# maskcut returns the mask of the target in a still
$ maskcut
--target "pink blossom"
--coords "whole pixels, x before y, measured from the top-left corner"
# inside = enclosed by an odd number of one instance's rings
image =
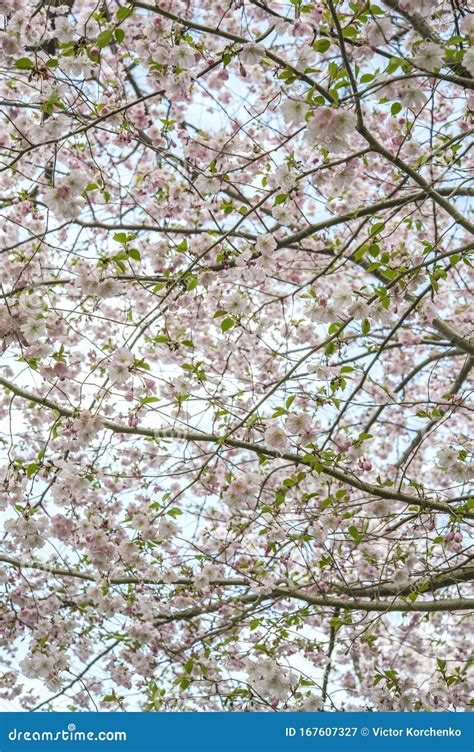
[[[266,429],[264,435],[264,441],[269,448],[278,450],[279,451],[284,451],[290,448],[287,436],[284,430],[277,423],[271,423]]]

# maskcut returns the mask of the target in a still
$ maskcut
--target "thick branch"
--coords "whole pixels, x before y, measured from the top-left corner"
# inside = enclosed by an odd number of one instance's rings
[[[263,445],[204,432],[193,429],[183,430],[168,428],[157,429],[134,427],[114,422],[99,415],[103,427],[115,433],[149,437],[154,439],[167,438],[180,441],[203,442],[247,450],[256,454],[278,459],[283,459],[312,468],[317,464],[320,472],[341,482],[365,492],[371,497],[397,501],[423,509],[442,512],[451,515],[453,511],[449,504],[440,500],[422,498],[364,482],[357,478],[338,468],[323,465],[317,455],[302,455],[291,452],[279,452]],[[78,414],[77,410],[64,407],[49,399],[24,390],[5,378],[0,377],[0,384],[18,396],[26,400],[43,406],[63,417],[71,418]],[[474,512],[463,512],[463,516],[474,519]]]
[[[251,603],[267,599],[278,600],[282,598],[289,598],[306,602],[310,605],[364,611],[397,612],[413,611],[428,612],[470,610],[474,609],[474,599],[464,598],[406,602],[398,597],[385,602],[373,599],[372,592],[378,592],[379,596],[399,596],[415,591],[422,583],[418,580],[418,585],[408,586],[397,590],[389,586],[381,587],[370,592],[362,587],[358,591],[347,588],[347,592],[369,596],[371,600],[355,599],[347,599],[343,597],[321,596],[314,596],[294,587],[280,586],[265,594],[248,594],[237,596],[232,600],[226,600],[226,604],[235,603]],[[96,582],[97,578],[90,574],[62,568],[50,567],[32,562],[24,564],[18,560],[0,555],[0,561],[20,569],[29,567],[42,571],[47,571],[56,576],[75,577],[82,580]],[[110,577],[107,582],[118,585],[131,584],[168,585],[192,585],[193,581],[186,578],[179,578],[172,583],[140,577]],[[442,575],[432,580],[431,590],[474,579],[474,568],[467,567],[458,571],[459,578],[452,572],[448,575]],[[207,608],[190,609],[167,616],[171,621],[193,618],[216,608],[211,606]],[[248,580],[240,578],[230,578],[213,581],[216,586],[249,586]],[[342,587],[337,587],[338,592],[342,591]]]
[[[425,18],[416,12],[410,13],[401,9],[398,0],[383,0],[384,5],[390,8],[408,21],[411,26],[415,29],[422,38],[436,43],[444,47],[444,41],[437,32],[433,29]],[[472,77],[469,71],[460,63],[449,64],[449,68],[459,75],[467,79],[471,79]]]

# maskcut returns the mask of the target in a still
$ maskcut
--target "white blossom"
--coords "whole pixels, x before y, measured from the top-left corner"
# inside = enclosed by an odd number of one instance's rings
[[[416,111],[420,110],[424,106],[427,101],[427,97],[421,89],[419,83],[415,80],[405,81],[396,89],[396,96],[400,101],[402,105]]]
[[[370,313],[370,306],[364,300],[360,299],[355,302],[350,306],[348,310],[348,314],[356,320],[360,320],[364,319],[368,317]]]
[[[309,142],[314,145],[320,145],[328,150],[336,153],[342,151],[347,147],[349,136],[355,132],[357,121],[355,114],[349,110],[345,110],[341,108],[336,110],[330,107],[321,106],[317,108],[307,127],[306,136]]]
[[[171,52],[170,58],[174,65],[178,66],[183,69],[187,69],[193,67],[195,63],[195,55],[193,49],[187,45],[181,44],[173,48]]]
[[[415,64],[420,68],[432,71],[439,69],[443,66],[444,50],[440,45],[429,41],[420,48],[414,58]]]
[[[283,164],[279,165],[271,177],[270,181],[272,185],[284,192],[289,192],[296,184],[298,173],[285,162]]]
[[[256,43],[251,42],[246,44],[245,44],[240,54],[240,58],[241,62],[245,65],[252,66],[259,64],[262,59],[265,55],[266,50],[264,46]]]
[[[309,106],[304,100],[286,98],[281,105],[281,112],[286,123],[294,126],[298,126],[305,122],[305,118],[309,110]]]
[[[266,444],[269,448],[284,451],[289,449],[289,444],[288,439],[283,429],[277,423],[271,423],[265,431],[264,438]]]
[[[238,291],[234,291],[227,297],[223,303],[225,310],[229,313],[236,316],[240,316],[247,313],[249,309],[249,300],[245,295]]]
[[[158,538],[161,540],[169,540],[175,536],[180,530],[179,526],[170,516],[165,517],[161,518],[158,528]]]
[[[263,256],[266,256],[270,257],[274,251],[277,247],[277,241],[271,233],[267,233],[258,237],[255,246],[257,252]]]
[[[27,340],[35,340],[40,338],[46,336],[46,328],[44,319],[40,318],[33,319],[31,318],[24,322],[21,326],[21,331]]]
[[[393,29],[393,25],[389,17],[383,17],[368,24],[366,34],[368,44],[375,48],[383,45],[390,39]]]
[[[305,433],[310,429],[311,423],[311,418],[309,414],[303,413],[295,413],[289,415],[286,419],[285,423],[287,430],[290,435]]]
[[[467,13],[462,19],[460,23],[460,29],[465,36],[469,37],[474,37],[474,13]]]
[[[284,204],[278,204],[272,207],[272,215],[275,220],[281,224],[285,226],[291,227],[294,221],[294,217],[292,213],[290,208]]]
[[[85,188],[88,182],[87,178],[83,172],[78,170],[57,181],[56,185],[48,188],[44,191],[43,198],[44,202],[52,212],[54,212],[58,218],[69,220],[76,219],[79,215],[86,200],[81,195]]]
[[[243,475],[233,480],[222,496],[226,505],[231,509],[235,511],[240,511],[244,509],[251,509],[255,507],[256,502],[255,497],[258,492],[260,485],[259,479],[257,475],[252,472],[247,475]]]
[[[130,376],[130,369],[134,361],[134,357],[131,351],[127,347],[123,347],[116,350],[107,367],[107,370],[112,383],[124,383]]]
[[[214,194],[218,192],[220,188],[220,183],[218,179],[213,176],[201,175],[195,180],[195,186],[198,191],[203,195],[210,194]]]
[[[269,700],[283,701],[287,699],[293,677],[290,671],[279,666],[277,662],[272,658],[261,658],[258,662],[248,661],[247,666],[248,679],[249,683],[262,698]]]
[[[474,46],[470,46],[466,51],[463,58],[463,64],[468,71],[474,76]]]
[[[92,414],[90,411],[85,410],[85,411],[80,412],[73,422],[73,428],[77,435],[77,441],[81,444],[85,445],[89,444],[102,428],[102,421],[100,416]]]
[[[400,0],[400,9],[411,14],[416,13],[424,17],[429,16],[433,11],[436,5],[438,0]]]

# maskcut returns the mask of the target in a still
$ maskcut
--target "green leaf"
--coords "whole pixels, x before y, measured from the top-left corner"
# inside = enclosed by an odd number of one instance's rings
[[[368,319],[364,319],[362,322],[361,328],[362,332],[363,335],[367,335],[370,331],[371,327],[370,323]]]
[[[42,111],[48,114],[52,114],[56,108],[63,110],[65,109],[64,104],[62,103],[57,90],[53,90],[50,94],[47,100],[41,104]]]
[[[24,57],[23,57],[16,61],[15,62],[15,68],[22,70],[26,70],[34,68],[34,63],[31,59]]]
[[[140,261],[141,260],[141,256],[139,250],[135,248],[132,248],[127,251],[128,256],[131,258],[136,261]]]
[[[167,514],[170,516],[172,516],[174,518],[183,514],[182,510],[177,507],[173,507],[172,509],[168,510]]]
[[[221,331],[224,332],[228,331],[230,329],[234,326],[234,320],[230,318],[226,318],[221,324]]]
[[[379,234],[384,228],[385,226],[385,222],[381,221],[374,223],[371,227],[369,231],[369,235],[372,236]]]
[[[391,115],[394,116],[398,114],[402,109],[402,104],[399,102],[394,102],[391,107]]]
[[[373,257],[377,257],[380,251],[380,247],[378,244],[374,243],[372,243],[369,248],[369,252]]]
[[[150,370],[150,366],[144,359],[140,358],[135,358],[134,361],[134,367],[137,368],[141,369]]]
[[[362,542],[363,537],[359,531],[355,526],[351,526],[347,529],[349,534],[358,545]]]
[[[398,272],[396,270],[387,268],[387,269],[382,270],[382,272],[381,272],[383,276],[391,281],[397,277],[398,276]]]
[[[113,38],[113,31],[109,29],[110,30],[105,30],[99,33],[97,40],[97,47],[102,48],[107,47],[111,42]]]
[[[324,350],[326,357],[329,357],[334,354],[334,353],[337,349],[337,346],[334,341],[330,341],[332,342],[328,342]]]
[[[114,234],[113,239],[117,242],[121,243],[125,243],[127,240],[127,234],[123,232],[119,232]]]
[[[313,49],[317,52],[325,53],[329,48],[330,48],[331,44],[330,40],[326,39],[318,39],[313,45]]]
[[[358,32],[357,28],[352,25],[348,26],[342,30],[343,36],[345,38],[349,38],[349,39],[354,37],[357,36]]]
[[[121,272],[125,273],[126,269],[126,267],[122,260],[116,257],[114,257],[113,260],[116,266]]]
[[[118,21],[122,21],[124,20],[133,14],[133,8],[127,7],[122,7],[117,11],[116,16],[116,17]]]
[[[198,278],[192,274],[188,274],[186,278],[186,290],[191,291],[197,287],[198,283]]]
[[[334,497],[330,496],[321,503],[320,506],[321,511],[322,511],[330,506],[333,502],[333,498]]]
[[[396,71],[398,67],[402,65],[404,61],[400,58],[396,57],[392,57],[385,71],[385,73],[390,74]]]
[[[29,478],[39,469],[39,465],[36,463],[32,463],[28,465],[26,469],[27,473],[27,477]]]
[[[125,31],[124,33],[123,29],[118,28],[114,30],[114,34],[116,41],[119,43],[123,42],[125,35]]]

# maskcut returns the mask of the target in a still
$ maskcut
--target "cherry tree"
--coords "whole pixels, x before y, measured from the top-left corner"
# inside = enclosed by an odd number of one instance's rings
[[[474,16],[463,0],[322,0],[319,4],[300,0],[0,0],[1,338],[0,618],[2,708],[34,710],[464,710],[469,708],[474,566],[471,548],[474,505],[468,489],[474,466],[470,425],[474,344],[469,306],[472,280],[469,162],[474,104]]]

